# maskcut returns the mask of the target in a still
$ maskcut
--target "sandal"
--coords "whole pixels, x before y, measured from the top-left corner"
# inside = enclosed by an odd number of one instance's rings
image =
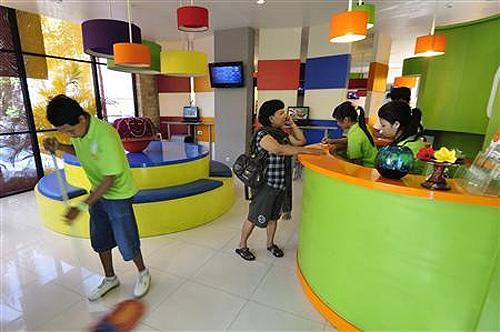
[[[254,254],[250,251],[248,247],[243,247],[245,248],[239,248],[235,249],[235,252],[241,257],[245,260],[249,261],[253,261],[256,258]]]
[[[274,244],[267,248],[268,252],[269,251],[276,257],[283,257],[284,255],[283,251],[275,244]]]

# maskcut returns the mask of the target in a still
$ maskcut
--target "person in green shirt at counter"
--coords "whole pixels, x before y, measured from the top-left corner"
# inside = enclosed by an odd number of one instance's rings
[[[425,144],[423,133],[424,129],[421,123],[422,115],[421,111],[418,108],[412,109],[409,104],[403,101],[392,101],[385,104],[379,109],[378,114],[380,119],[382,136],[394,140],[392,144],[407,147],[412,151],[415,158],[415,162],[412,171],[415,174],[422,174],[425,164],[417,159],[416,156],[418,152]]]
[[[350,101],[346,101],[335,107],[332,116],[343,130],[348,130],[347,139],[336,139],[332,140],[328,139],[324,139],[322,143],[330,144],[331,146],[330,150],[334,149],[346,144],[347,145],[346,154],[348,159],[354,163],[361,164],[366,167],[374,167],[375,161],[378,151],[375,145],[372,137],[365,123],[365,114],[363,108],[353,105]]]

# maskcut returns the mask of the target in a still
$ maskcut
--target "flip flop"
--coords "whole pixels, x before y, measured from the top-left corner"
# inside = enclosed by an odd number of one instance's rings
[[[255,255],[250,251],[248,247],[244,247],[246,248],[239,248],[235,249],[235,252],[241,257],[245,260],[250,261],[256,260],[255,259]]]
[[[269,251],[276,257],[283,257],[284,255],[283,251],[275,244],[274,244],[267,248],[268,252]]]

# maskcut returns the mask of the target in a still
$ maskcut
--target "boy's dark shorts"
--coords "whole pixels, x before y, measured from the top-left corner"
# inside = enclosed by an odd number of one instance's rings
[[[90,218],[90,236],[92,248],[97,252],[103,252],[111,249],[118,245],[119,250],[124,260],[127,261],[134,259],[140,252],[140,243],[137,225],[132,205],[132,199],[110,200],[101,198],[89,208]]]

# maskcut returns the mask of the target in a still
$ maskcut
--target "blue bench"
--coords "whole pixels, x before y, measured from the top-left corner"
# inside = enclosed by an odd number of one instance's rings
[[[221,181],[202,179],[187,184],[155,189],[150,189],[140,190],[133,199],[133,203],[143,203],[164,201],[177,199],[196,195],[216,189],[224,185]]]
[[[226,165],[223,163],[216,161],[212,160],[211,162],[210,160],[210,167],[209,176],[212,177],[225,177],[229,178],[232,177],[232,173],[231,168]]]
[[[196,195],[216,189],[222,186],[223,182],[215,180],[203,179],[181,185],[162,188],[140,190],[133,199],[133,203],[143,203],[164,201],[177,199]],[[40,180],[38,184],[38,189],[41,194],[49,198],[56,200],[63,201],[62,193],[60,191],[56,175],[55,173],[51,173]],[[66,190],[70,199],[83,195],[88,192],[84,189],[72,186],[65,181]]]
[[[63,201],[63,197],[58,184],[57,176],[55,172],[45,176],[39,181],[38,185],[38,189],[40,193],[49,198],[60,201]],[[84,195],[88,192],[84,189],[72,186],[64,180],[65,186],[69,199],[71,199],[83,195]],[[63,179],[65,179],[64,171],[61,171]]]

